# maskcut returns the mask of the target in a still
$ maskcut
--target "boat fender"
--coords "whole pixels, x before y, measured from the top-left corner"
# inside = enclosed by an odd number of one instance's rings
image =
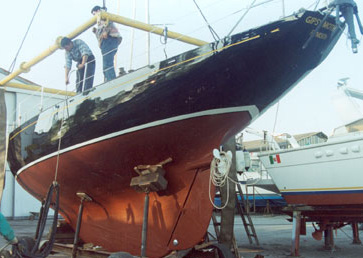
[[[250,154],[245,148],[243,152],[245,164],[245,170],[248,171],[251,166],[251,159]]]
[[[241,172],[240,173],[244,171],[245,167],[245,159],[244,154],[242,150],[236,150],[236,168],[237,172]]]

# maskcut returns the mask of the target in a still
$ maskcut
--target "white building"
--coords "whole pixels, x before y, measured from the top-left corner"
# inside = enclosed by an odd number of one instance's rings
[[[65,97],[61,95],[42,93],[42,87],[39,85],[39,91],[35,91],[20,89],[18,88],[6,87],[5,98],[7,113],[7,134],[24,122],[38,114],[40,110],[43,110],[65,99]],[[15,219],[28,218],[31,212],[39,212],[41,203],[29,194],[17,183],[8,166],[6,167],[5,186],[3,196],[1,201],[0,210],[6,217]],[[20,77],[17,77],[10,82],[31,85],[37,85],[30,81]],[[10,73],[0,67],[0,81]]]

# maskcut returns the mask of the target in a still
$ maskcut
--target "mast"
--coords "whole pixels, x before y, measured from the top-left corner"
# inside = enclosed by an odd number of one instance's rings
[[[130,61],[129,70],[132,70],[133,55],[134,45],[135,29],[136,28],[132,28],[131,32],[131,36],[130,53]],[[136,17],[136,0],[134,0],[133,3],[133,18],[135,21]]]
[[[147,65],[150,65],[150,32],[148,32],[147,35],[146,45],[147,51]],[[145,7],[146,13],[146,23],[149,24],[150,24],[149,7],[149,0],[145,0],[146,2],[146,9]]]
[[[282,0],[282,13],[283,17],[287,16],[285,14],[285,2],[286,1]]]

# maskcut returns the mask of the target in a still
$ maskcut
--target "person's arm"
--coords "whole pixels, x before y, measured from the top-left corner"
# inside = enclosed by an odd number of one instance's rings
[[[99,35],[100,39],[106,39],[108,37],[109,29],[109,24],[111,23],[104,21],[106,20],[101,20],[98,27],[99,31]]]
[[[4,217],[2,213],[0,213],[0,234],[8,241],[12,244],[17,244],[18,241],[15,235],[13,230],[10,225],[7,221],[5,217]]]
[[[85,65],[87,61],[88,57],[88,55],[83,55],[82,58],[82,62],[78,65],[78,69],[80,69],[84,68]]]
[[[68,85],[69,83],[69,75],[70,69],[66,67],[65,68],[65,84]]]

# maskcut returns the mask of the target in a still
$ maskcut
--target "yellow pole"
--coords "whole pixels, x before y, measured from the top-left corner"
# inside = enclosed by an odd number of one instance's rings
[[[101,12],[101,17],[104,19],[108,19],[117,23],[136,28],[145,31],[160,35],[164,35],[163,34],[164,29],[148,24],[134,20],[128,18],[113,14],[105,12]],[[207,42],[178,33],[170,31],[168,31],[168,37],[171,38],[187,43],[198,46],[204,45],[209,43]]]
[[[9,87],[23,89],[28,90],[41,92],[42,88],[41,86],[37,85],[33,85],[18,83],[9,82],[4,85],[5,87]],[[43,91],[44,93],[48,93],[62,95],[71,96],[75,96],[76,94],[75,92],[69,91],[57,90],[59,89],[45,88],[44,86]]]
[[[3,86],[14,78],[22,73],[29,71],[32,66],[38,63],[55,52],[57,50],[60,48],[60,42],[63,37],[58,37],[55,44],[51,46],[36,57],[29,61],[21,64],[19,69],[12,73],[7,76],[0,81],[0,86]],[[112,14],[105,12],[101,12],[101,17],[104,19],[108,19],[117,23],[136,28],[145,31],[160,35],[163,35],[163,29],[161,28],[144,23],[124,17],[117,15]],[[209,43],[198,39],[186,36],[172,31],[168,31],[168,37],[187,43],[198,46],[207,44]],[[85,24],[80,26],[72,32],[67,35],[68,38],[73,39],[92,26],[97,23],[97,16],[93,16],[90,20],[88,20]]]
[[[27,72],[29,71],[31,67],[38,63],[55,52],[57,50],[60,48],[60,42],[62,38],[63,37],[58,37],[56,40],[55,44],[51,46],[36,57],[29,61],[30,62],[25,62],[21,64],[19,69],[9,75],[1,80],[0,82],[0,86],[4,86],[5,84],[13,79],[22,73]],[[67,35],[70,39],[73,39],[92,26],[96,23],[97,17],[93,17],[83,25],[79,27],[72,32]]]

